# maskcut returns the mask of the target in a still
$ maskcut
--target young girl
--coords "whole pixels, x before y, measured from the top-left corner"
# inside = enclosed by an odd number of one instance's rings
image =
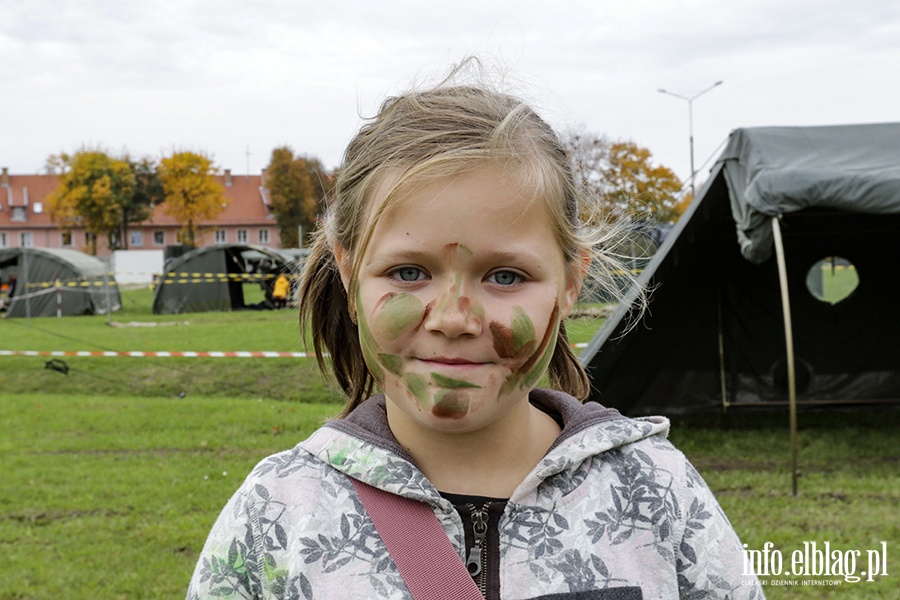
[[[444,84],[387,100],[347,147],[323,227],[305,267],[300,293],[301,323],[311,326],[315,349],[349,399],[343,413],[291,450],[263,460],[229,501],[210,534],[195,571],[187,598],[412,598],[407,586],[357,493],[358,482],[428,505],[486,598],[763,598],[755,575],[745,573],[741,544],[707,486],[681,453],[666,440],[669,424],[664,418],[630,419],[594,403],[582,404],[590,385],[566,338],[563,322],[573,308],[586,275],[618,268],[580,218],[585,213],[557,134],[531,109],[516,98],[477,85]],[[557,391],[535,388],[545,377]],[[429,548],[422,547],[421,561],[434,560]]]

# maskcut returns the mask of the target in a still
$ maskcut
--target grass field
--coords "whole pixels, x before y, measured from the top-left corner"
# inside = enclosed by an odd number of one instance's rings
[[[70,358],[68,375],[45,368],[41,357],[0,357],[0,466],[4,475],[0,504],[0,599],[101,598],[183,598],[198,553],[217,513],[255,463],[268,454],[293,446],[338,409],[337,396],[313,369],[311,359],[194,359]],[[888,542],[887,577],[834,587],[774,586],[778,582],[799,580],[783,576],[769,578],[768,598],[900,598],[896,553],[900,536],[900,451],[894,410],[801,412],[800,496],[791,496],[787,417],[780,413],[740,413],[673,419],[672,440],[688,455],[712,487],[743,541],[753,550],[770,541],[787,559],[807,541],[829,542],[833,549],[863,551],[857,571],[865,570],[866,551]],[[124,293],[125,309],[111,317],[113,323],[141,322],[176,323],[151,327],[114,327],[103,317],[0,321],[0,350],[260,350],[301,351],[294,311],[197,314],[157,317],[150,314],[147,290],[132,290]],[[573,322],[573,341],[587,341],[598,323]]]

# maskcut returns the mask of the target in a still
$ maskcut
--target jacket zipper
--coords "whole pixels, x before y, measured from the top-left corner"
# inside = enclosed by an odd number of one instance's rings
[[[468,555],[466,563],[467,570],[473,578],[482,596],[486,596],[487,557],[486,540],[488,525],[488,509],[491,503],[485,503],[480,510],[472,504],[467,504],[466,507],[470,514],[474,537],[474,544]]]

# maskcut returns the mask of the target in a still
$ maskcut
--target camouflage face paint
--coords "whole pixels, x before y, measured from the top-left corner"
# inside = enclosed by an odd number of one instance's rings
[[[429,303],[439,315],[444,315],[454,309],[467,317],[473,315],[480,319],[484,319],[484,309],[479,305],[473,305],[470,298],[462,294],[462,273],[457,271],[449,288],[445,293],[440,294],[436,301]],[[472,250],[464,245],[455,243],[444,245],[444,252],[452,270],[456,267],[457,256],[460,251],[472,256]]]
[[[357,318],[361,347],[368,366],[373,376],[382,385],[384,381],[384,370],[399,376],[403,360],[398,356],[380,352],[375,335],[392,342],[404,333],[417,327],[424,319],[426,310],[414,295],[403,293],[390,293],[380,298],[375,308],[371,327],[362,308],[362,303],[357,289]]]
[[[468,414],[469,406],[469,400],[465,396],[464,392],[456,391],[450,391],[441,393],[437,396],[435,404],[432,409],[432,414],[437,417],[441,418],[460,419],[464,417]]]
[[[481,389],[479,385],[469,382],[463,380],[459,380],[444,376],[438,373],[431,373],[431,377],[436,385],[442,388],[451,389],[470,388]]]
[[[493,346],[499,357],[511,359],[523,359],[531,353],[536,345],[535,332],[533,324],[531,320],[521,307],[515,306],[510,327],[493,320],[489,325],[493,338]]]
[[[402,364],[402,358],[398,356],[384,353],[380,353],[377,355],[379,363],[389,372],[398,376],[401,374]]]
[[[366,363],[373,377],[379,384],[383,384],[384,380],[384,371],[379,360],[378,346],[368,325],[359,295],[359,291],[357,288],[357,295],[356,310],[360,344]]]
[[[414,328],[423,318],[424,308],[420,300],[411,294],[405,293],[391,293],[382,297],[376,305],[373,315],[372,334],[393,341],[405,332]]]
[[[550,316],[541,344],[536,344],[533,323],[519,306],[512,316],[511,328],[493,321],[489,326],[494,338],[494,347],[500,357],[515,359],[511,367],[511,372],[501,389],[501,395],[509,392],[516,388],[528,389],[536,385],[548,367],[554,351],[559,327],[559,309],[557,301]]]
[[[415,373],[405,373],[402,378],[413,398],[421,405],[425,407],[429,404],[428,389],[428,385],[425,378]]]

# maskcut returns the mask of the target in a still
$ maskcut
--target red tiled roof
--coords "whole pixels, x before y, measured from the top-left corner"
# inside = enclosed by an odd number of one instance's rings
[[[8,185],[0,185],[0,229],[11,230],[43,228],[56,228],[47,211],[45,199],[58,185],[57,177],[50,175],[20,175],[8,174]],[[264,202],[260,187],[262,180],[261,175],[220,175],[213,178],[223,186],[225,197],[229,200],[229,204],[215,220],[197,224],[210,226],[241,225],[273,225],[275,221]],[[177,225],[174,219],[166,214],[162,205],[155,207],[153,216],[146,224],[162,226],[173,226]],[[25,206],[26,193],[28,201],[27,221],[12,221],[12,206]],[[35,212],[36,206],[42,206],[42,212]],[[226,177],[231,180],[231,185],[225,185]]]

